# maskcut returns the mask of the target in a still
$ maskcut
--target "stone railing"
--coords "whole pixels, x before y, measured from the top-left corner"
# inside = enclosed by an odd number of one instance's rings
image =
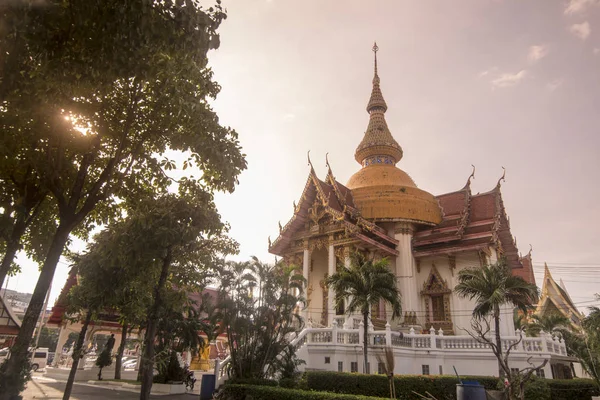
[[[441,329],[437,331],[432,327],[429,334],[416,334],[413,328],[406,334],[392,331],[388,323],[385,330],[378,331],[368,330],[368,346],[385,346],[390,345],[394,348],[404,349],[448,351],[489,351],[489,345],[468,335],[454,336],[445,336]],[[314,345],[362,345],[364,334],[362,322],[358,329],[349,329],[339,328],[335,320],[330,328],[305,328],[292,343],[298,350],[303,344]],[[518,353],[538,354],[547,353],[559,355],[567,355],[565,343],[560,339],[552,336],[542,331],[539,337],[527,337],[517,330],[513,336],[505,336],[501,339],[504,352],[513,345],[511,352]],[[495,340],[493,336],[489,336],[491,340]]]

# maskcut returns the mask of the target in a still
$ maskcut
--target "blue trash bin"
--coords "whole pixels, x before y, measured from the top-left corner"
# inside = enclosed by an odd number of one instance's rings
[[[200,400],[211,400],[213,396],[215,389],[215,384],[216,380],[214,374],[203,374],[202,376],[200,394]]]
[[[465,381],[461,384],[457,384],[456,392],[457,394],[457,400],[486,400],[486,392],[484,386],[475,381]]]

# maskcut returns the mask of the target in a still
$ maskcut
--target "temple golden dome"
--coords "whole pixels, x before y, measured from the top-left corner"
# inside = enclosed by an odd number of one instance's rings
[[[356,150],[355,159],[362,165],[361,169],[350,178],[346,186],[351,189],[355,204],[360,210],[363,217],[376,220],[400,220],[431,225],[436,225],[441,222],[441,211],[438,203],[432,194],[418,188],[408,174],[394,165],[403,157],[403,150],[393,137],[387,125],[384,115],[387,107],[380,88],[380,81],[377,70],[377,44],[373,48],[375,55],[375,69],[372,93],[367,108],[370,115],[369,125],[362,140]]]

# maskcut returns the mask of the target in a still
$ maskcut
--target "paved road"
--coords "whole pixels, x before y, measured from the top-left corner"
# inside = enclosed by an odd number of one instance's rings
[[[105,387],[80,383],[76,383],[73,388],[71,398],[73,400],[89,400],[112,399],[135,400],[139,399],[139,393],[115,387]],[[35,377],[28,383],[27,388],[23,394],[23,399],[27,400],[34,399],[62,399],[65,385],[66,383]],[[185,394],[180,395],[174,395],[150,396],[154,399],[173,400],[187,400],[198,399],[199,395]]]

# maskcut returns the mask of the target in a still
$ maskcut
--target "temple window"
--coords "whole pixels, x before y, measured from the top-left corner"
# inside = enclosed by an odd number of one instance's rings
[[[421,292],[425,305],[425,322],[427,326],[432,326],[437,330],[441,329],[447,334],[453,334],[453,327],[450,310],[450,298],[452,291],[448,287],[446,282],[441,276],[433,263],[428,277],[424,283]]]

